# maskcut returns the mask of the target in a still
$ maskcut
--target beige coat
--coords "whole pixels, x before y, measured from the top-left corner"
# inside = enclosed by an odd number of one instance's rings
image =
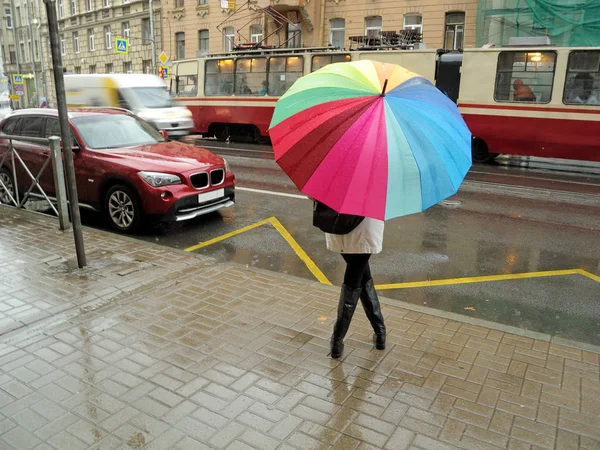
[[[325,233],[327,249],[334,252],[352,254],[365,254],[363,253],[375,254],[380,253],[382,249],[384,226],[384,222],[376,219],[365,218],[356,229],[345,235],[336,235]]]

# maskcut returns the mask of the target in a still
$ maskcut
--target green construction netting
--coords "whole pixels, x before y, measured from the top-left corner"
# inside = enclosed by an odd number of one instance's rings
[[[477,46],[480,47],[486,44],[507,45],[510,37],[549,36],[552,44],[558,46],[600,46],[600,0],[479,0],[478,5],[477,28]]]

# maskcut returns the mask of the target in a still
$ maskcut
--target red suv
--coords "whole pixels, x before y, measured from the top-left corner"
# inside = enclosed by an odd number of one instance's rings
[[[131,231],[145,218],[157,217],[161,220],[182,221],[223,208],[233,206],[235,199],[234,177],[224,159],[196,146],[167,140],[150,125],[127,111],[116,109],[79,109],[69,111],[78,194],[81,205],[104,213],[112,226],[122,231]],[[9,141],[2,139],[2,135],[44,138],[61,135],[57,111],[48,109],[30,109],[15,111],[0,122],[0,161]],[[37,175],[50,154],[47,146],[16,140],[12,144],[33,175]],[[53,196],[55,191],[52,171],[49,165],[38,182],[48,196]],[[0,170],[0,179],[12,191],[14,187],[10,158],[6,158]],[[32,182],[18,161],[16,167],[19,191],[25,192]],[[9,197],[0,184],[0,203],[8,203]]]

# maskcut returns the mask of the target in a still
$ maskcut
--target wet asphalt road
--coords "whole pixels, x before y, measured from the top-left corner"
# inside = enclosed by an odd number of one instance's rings
[[[586,167],[587,174],[538,171],[513,167],[502,162],[493,166],[475,165],[463,187],[447,204],[436,206],[421,214],[396,219],[386,223],[384,251],[371,260],[376,285],[571,269],[582,269],[600,276],[600,175]],[[578,274],[547,277],[385,290],[382,294],[390,298],[575,340],[600,345],[600,282]],[[185,249],[271,217],[277,218],[329,280],[336,285],[342,282],[344,266],[341,256],[326,251],[323,234],[311,225],[312,215],[311,202],[297,197],[298,191],[273,161],[269,147],[241,144],[223,144],[212,141],[202,141],[203,146],[227,158],[237,178],[237,202],[235,207],[184,223],[150,226],[133,237],[180,249]],[[229,261],[310,279],[316,279],[289,244],[271,224],[266,224],[195,251],[220,261]],[[86,214],[85,221],[92,225],[98,220]],[[275,194],[293,194],[289,198]]]

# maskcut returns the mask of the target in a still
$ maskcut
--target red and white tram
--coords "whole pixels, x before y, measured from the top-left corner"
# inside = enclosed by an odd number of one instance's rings
[[[268,129],[277,99],[300,77],[333,62],[370,59],[398,64],[429,79],[456,101],[473,135],[473,156],[476,161],[488,161],[500,153],[593,161],[600,161],[600,48],[508,47],[487,49],[469,49],[459,53],[447,53],[430,50],[341,51],[326,48],[258,50],[207,56],[202,58],[174,62],[170,92],[192,111],[196,133],[223,139],[249,136],[259,142],[268,141]]]

